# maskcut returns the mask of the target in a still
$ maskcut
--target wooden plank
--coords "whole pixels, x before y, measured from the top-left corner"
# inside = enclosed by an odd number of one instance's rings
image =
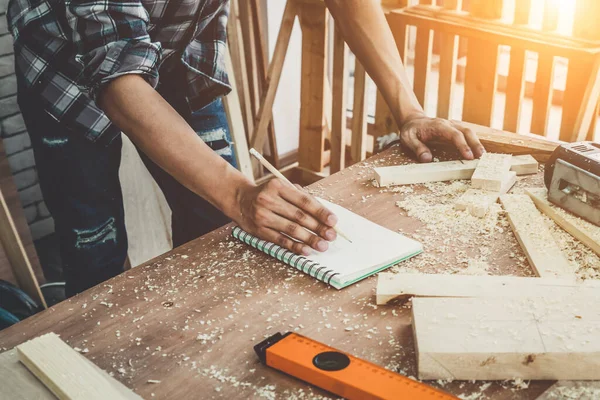
[[[498,54],[498,46],[478,39],[469,38],[467,54],[467,64],[465,72],[463,111],[462,119],[466,121],[487,126],[491,126],[492,120],[497,82],[497,75],[496,70]]]
[[[521,106],[523,101],[525,82],[525,50],[513,46],[510,51],[510,57],[509,72],[506,85],[506,98],[504,119],[503,126],[504,129],[512,132],[517,132],[519,126],[521,114]]]
[[[569,59],[566,86],[564,93],[563,108],[559,139],[565,141],[569,141],[576,135],[580,134],[575,131],[578,117],[581,109],[587,107],[584,103],[585,94],[593,71],[595,61],[595,57],[585,57],[573,58]]]
[[[439,38],[440,42],[439,57],[439,80],[438,89],[437,112],[437,117],[448,119],[452,110],[453,90],[456,77],[456,62],[458,54],[458,36],[445,33],[440,33]],[[462,0],[446,0],[443,5],[445,9],[456,10],[462,8]]]
[[[394,14],[391,13],[386,15],[386,19],[387,21],[395,41],[402,63],[406,65],[407,43],[407,26],[402,20],[395,17]]]
[[[570,141],[574,142],[586,140],[594,140],[594,136],[595,127],[598,116],[598,100],[600,97],[600,56],[596,56],[582,100],[582,107],[579,109],[572,135]]]
[[[260,151],[263,147],[268,134],[267,130],[269,123],[272,119],[272,111],[273,105],[279,84],[294,24],[296,13],[294,2],[291,1],[286,4],[272,59],[267,72],[266,79],[265,89],[262,94],[261,98],[254,131],[252,135],[251,147]]]
[[[382,187],[386,186],[410,184],[456,180],[462,180],[471,179],[480,160],[459,160],[455,161],[438,162],[423,164],[412,164],[374,168],[375,173],[378,184]],[[538,164],[531,156],[525,155],[523,156],[513,156],[511,159],[511,170],[515,171],[518,175],[523,175],[536,173],[538,168]]]
[[[21,363],[19,361],[16,348],[0,354],[0,386],[2,389],[2,393],[7,399],[16,400],[29,400],[33,399],[40,400],[56,400],[56,396]],[[115,379],[110,378],[111,384],[127,398],[131,398],[131,390]],[[86,358],[82,356],[80,358],[100,373],[107,374]]]
[[[348,73],[347,68],[348,54],[348,50],[340,30],[336,28],[334,29],[333,48],[333,62],[332,85],[332,109],[331,154],[330,169],[331,173],[335,173],[345,168],[346,147],[345,143],[346,127],[347,91]]]
[[[506,181],[505,177],[511,168],[512,162],[510,154],[484,153],[480,159],[474,172],[471,178],[471,186],[474,188],[499,192],[502,188],[502,184]]]
[[[225,58],[226,68],[229,74],[232,78],[230,81],[232,88],[231,93],[223,98],[223,103],[227,118],[230,131],[234,145],[233,147],[237,161],[239,170],[252,182],[254,182],[254,174],[248,149],[247,136],[244,127],[243,118],[235,76],[230,55],[226,53]]]
[[[600,370],[597,366],[600,349],[600,295],[596,293],[588,295],[578,295],[502,298],[412,298],[413,328],[418,362],[418,375],[420,379],[478,380],[525,379],[553,380],[560,379],[600,380]]]
[[[468,39],[467,56],[467,64],[465,72],[463,111],[463,120],[487,126],[491,126],[493,110],[494,110],[495,94],[497,87],[497,73],[498,45],[474,37]],[[470,0],[471,15],[482,18],[489,19],[500,18],[502,9],[502,0]]]
[[[244,124],[247,135],[251,134],[254,130],[254,117],[250,95],[250,89],[248,79],[248,73],[245,58],[245,51],[242,30],[240,20],[238,0],[232,0],[231,2],[227,33],[228,37],[228,48],[229,46],[233,66],[232,69],[236,72],[235,76],[244,120]],[[248,135],[247,139],[249,141],[251,138]]]
[[[471,215],[482,219],[487,213],[492,204],[496,203],[501,195],[505,194],[513,187],[516,182],[516,172],[510,170],[504,177],[502,182],[500,192],[477,189],[469,189],[455,202],[455,209],[462,210],[467,210]]]
[[[426,106],[428,94],[427,87],[427,82],[431,67],[431,57],[433,42],[433,33],[430,29],[426,28],[417,27],[416,32],[415,54],[414,63],[414,78],[413,89],[418,100],[422,107]]]
[[[552,105],[552,99],[554,76],[554,58],[552,54],[544,53],[538,53],[537,68],[533,97],[533,106],[531,128],[531,132],[536,134],[545,135],[549,119],[550,109]],[[547,0],[544,5],[544,9],[542,27],[542,31],[551,31],[556,29],[557,21],[557,5]]]
[[[537,275],[541,277],[571,276],[575,273],[574,268],[565,257],[559,246],[552,236],[541,215],[530,198],[526,195],[509,194],[500,197],[500,200],[506,212],[512,229],[526,256],[531,266]]]
[[[367,125],[366,113],[367,81],[367,75],[365,70],[361,63],[356,58],[354,74],[354,94],[352,120],[352,138],[351,155],[353,163],[359,162],[365,159],[366,155],[366,147]]]
[[[600,287],[600,281],[590,280],[578,281],[574,278],[570,279],[505,276],[489,276],[407,273],[391,273],[383,272],[378,274],[376,294],[376,301],[378,305],[386,304],[395,299],[400,299],[404,300],[410,297],[456,297],[460,298],[473,297],[531,297],[548,295],[591,294],[597,292]]]
[[[570,58],[579,55],[590,55],[599,53],[597,43],[593,40],[576,38],[552,32],[542,32],[538,29],[521,25],[510,25],[503,21],[492,20],[476,17],[462,11],[445,10],[439,7],[417,5],[401,10],[391,10],[390,14],[392,23],[401,22],[408,25],[425,26],[436,31],[442,31],[468,38],[472,37],[492,43],[502,45],[514,46],[527,49],[534,52],[543,52],[553,54],[557,56]],[[393,14],[396,18],[391,18]]]
[[[124,392],[116,388],[112,378],[106,373],[93,367],[83,359],[81,355],[64,342],[55,333],[50,333],[24,343],[16,347],[19,359],[45,386],[61,400],[128,399],[142,399],[131,391]]]
[[[521,111],[521,107],[523,99],[525,83],[525,65],[526,67],[525,49],[513,45],[510,50],[510,60],[505,93],[506,93],[505,109],[503,129],[513,132],[517,132],[520,123]],[[527,25],[529,21],[529,17],[531,8],[531,0],[520,0],[515,3],[515,9],[514,24],[519,25]]]
[[[30,296],[39,304],[45,308],[47,307],[45,300],[41,291],[30,260],[27,253],[11,212],[6,199],[2,190],[0,188],[0,242],[9,261],[15,278],[19,287]],[[4,151],[0,151],[1,157]]]
[[[527,154],[532,155],[538,162],[546,162],[550,157],[552,153],[560,144],[560,142],[541,137],[537,135],[525,134],[516,134],[466,122],[461,122],[475,132],[487,151],[499,153],[509,153],[515,155],[520,155]]]
[[[552,386],[538,397],[535,400],[551,400],[566,399],[589,400],[597,400],[600,396],[600,382],[594,381],[558,381]]]
[[[547,190],[544,188],[528,188],[524,190],[531,198],[538,209],[553,220],[559,226],[587,246],[597,254],[600,255],[600,227],[580,218],[569,212],[549,202],[547,198]]]
[[[381,92],[377,90],[375,110],[374,136],[378,137],[386,135],[394,132],[398,132],[399,129],[396,123],[392,113],[383,96]]]
[[[299,165],[313,171],[320,172],[323,166],[322,157],[325,140],[324,128],[325,122],[324,96],[327,65],[326,58],[327,30],[327,10],[323,4],[304,5],[298,11],[303,36],[302,45],[302,73],[299,145]]]

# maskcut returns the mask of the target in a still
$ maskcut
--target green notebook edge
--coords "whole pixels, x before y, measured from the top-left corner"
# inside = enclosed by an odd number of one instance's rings
[[[308,272],[298,268],[289,262],[293,256],[288,257],[286,261],[285,256],[292,252],[286,249],[284,253],[280,258],[277,254],[279,249],[283,249],[282,247],[271,242],[266,242],[273,244],[277,249],[271,248],[269,251],[264,248],[259,248],[257,244],[253,244],[253,239],[260,241],[265,241],[248,233],[238,226],[235,226],[232,230],[232,236],[240,242],[266,254],[285,264],[338,290],[343,289],[380,272],[397,264],[407,260],[424,252],[422,248],[417,251],[406,256],[393,261],[353,280],[343,283],[338,283],[339,281],[333,275],[328,282],[323,279],[327,274],[326,271],[321,278],[313,275]],[[239,237],[241,235],[236,235],[236,231],[245,233],[251,237],[250,243],[247,242]],[[295,256],[302,257],[302,256],[294,254]]]

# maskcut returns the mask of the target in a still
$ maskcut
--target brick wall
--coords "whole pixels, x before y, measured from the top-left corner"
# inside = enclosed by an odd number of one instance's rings
[[[19,194],[34,240],[46,236],[54,231],[54,223],[43,201],[38,179],[31,143],[18,107],[16,97],[16,79],[14,73],[14,62],[12,42],[12,37],[9,33],[7,28],[6,11],[8,0],[0,0],[0,133]]]

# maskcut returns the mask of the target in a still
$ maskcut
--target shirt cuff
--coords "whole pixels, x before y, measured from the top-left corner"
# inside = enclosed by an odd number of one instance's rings
[[[129,74],[139,74],[155,89],[159,78],[158,68],[161,58],[161,46],[159,42],[154,43],[144,40],[120,40],[108,44],[83,55],[77,56],[77,60],[84,65],[81,77],[80,84],[87,93],[95,100],[102,88],[118,77]]]

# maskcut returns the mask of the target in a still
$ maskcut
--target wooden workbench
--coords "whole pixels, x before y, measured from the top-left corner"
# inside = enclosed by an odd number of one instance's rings
[[[406,304],[375,306],[376,278],[372,277],[341,291],[335,290],[231,239],[230,225],[187,244],[22,322],[0,333],[0,347],[5,350],[46,332],[56,332],[73,347],[90,350],[84,355],[146,399],[231,398],[305,398],[327,396],[325,392],[260,365],[252,347],[268,335],[292,330],[410,376],[416,376],[415,359],[409,308]],[[427,235],[422,222],[405,214],[394,202],[428,190],[416,186],[414,194],[388,191],[372,186],[373,166],[391,165],[406,160],[395,147],[383,153],[319,182],[310,188],[313,192],[332,200],[384,226],[410,234],[415,231],[424,245],[429,258],[437,258],[443,270],[461,249],[436,249],[445,235]],[[509,229],[490,232],[488,240],[494,242],[487,255],[497,266],[497,274],[531,275],[531,271],[514,262],[523,255]],[[553,382],[532,382],[527,389],[516,389],[512,382],[492,383],[480,399],[534,399]],[[477,394],[484,382],[449,382],[441,388],[457,395]],[[464,245],[467,253],[480,251],[481,241],[474,236],[472,243]],[[527,178],[528,184],[541,184],[541,176]],[[434,154],[442,158],[454,156],[441,153]],[[161,383],[147,383],[158,379]]]

